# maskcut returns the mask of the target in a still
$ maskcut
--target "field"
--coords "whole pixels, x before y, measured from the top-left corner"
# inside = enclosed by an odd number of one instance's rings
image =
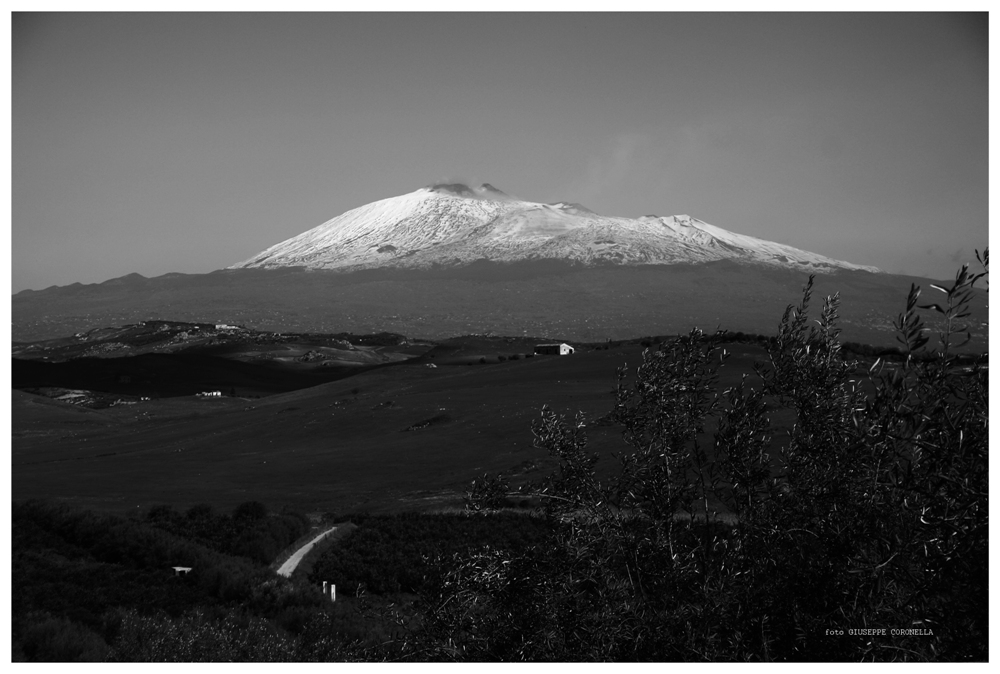
[[[13,391],[13,499],[50,498],[78,506],[120,512],[164,502],[180,507],[209,502],[225,509],[252,498],[277,507],[285,505],[312,511],[423,509],[458,505],[471,480],[485,472],[513,472],[515,481],[540,475],[553,465],[552,459],[532,446],[531,424],[544,404],[569,415],[581,410],[595,423],[611,411],[617,366],[637,363],[643,348],[639,343],[577,352],[574,356],[528,356],[530,344],[472,338],[440,344],[423,356],[304,389],[257,398],[231,397],[204,399],[191,396],[167,397],[101,409],[87,409],[19,391]],[[746,343],[726,345],[732,354],[721,371],[720,390],[736,383],[767,355],[763,349]],[[592,449],[606,455],[622,448],[620,427],[598,423],[591,431]]]

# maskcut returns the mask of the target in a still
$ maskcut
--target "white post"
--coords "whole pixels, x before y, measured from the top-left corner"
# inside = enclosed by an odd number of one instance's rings
[[[334,603],[336,600],[336,585],[331,583],[331,599]]]

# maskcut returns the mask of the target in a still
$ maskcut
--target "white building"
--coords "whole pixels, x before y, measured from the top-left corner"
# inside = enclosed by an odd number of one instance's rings
[[[575,353],[575,348],[565,343],[559,344],[542,344],[536,345],[534,352],[535,354],[544,355],[569,355]]]

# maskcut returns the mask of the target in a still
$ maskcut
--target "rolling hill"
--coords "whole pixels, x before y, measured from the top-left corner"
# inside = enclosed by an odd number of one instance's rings
[[[93,509],[117,511],[164,502],[180,507],[206,501],[222,507],[250,500],[320,510],[424,508],[458,504],[470,481],[485,472],[512,472],[516,481],[541,476],[554,460],[532,447],[531,423],[545,404],[568,415],[582,409],[594,423],[590,433],[592,448],[606,455],[622,446],[621,429],[599,421],[612,409],[615,367],[639,362],[641,345],[578,351],[577,355],[524,357],[526,344],[500,341],[445,345],[421,358],[359,373],[349,378],[258,399],[175,397],[93,411],[17,391],[13,392],[12,487],[14,500],[45,497]],[[734,345],[722,375],[722,386],[737,382],[765,353],[758,346]],[[497,363],[498,353],[522,357]]]

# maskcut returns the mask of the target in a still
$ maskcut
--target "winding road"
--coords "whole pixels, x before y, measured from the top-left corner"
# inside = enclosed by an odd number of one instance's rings
[[[333,527],[320,533],[293,553],[277,570],[277,574],[286,577],[290,577],[298,565],[307,553],[319,542],[338,528]]]

